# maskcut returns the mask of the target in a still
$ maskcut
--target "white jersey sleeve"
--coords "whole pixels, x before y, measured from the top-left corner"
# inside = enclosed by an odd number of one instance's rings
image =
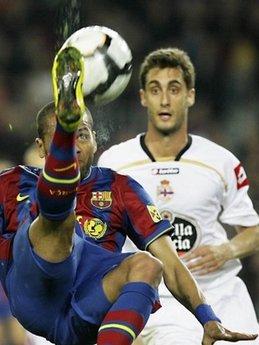
[[[255,211],[253,207],[251,199],[248,195],[249,183],[247,176],[243,167],[238,159],[232,154],[228,150],[228,158],[225,162],[224,170],[225,174],[225,178],[227,183],[227,187],[223,196],[222,204],[223,210],[220,216],[220,221],[226,224],[234,226],[238,225],[245,226],[253,226],[258,224],[258,216]]]

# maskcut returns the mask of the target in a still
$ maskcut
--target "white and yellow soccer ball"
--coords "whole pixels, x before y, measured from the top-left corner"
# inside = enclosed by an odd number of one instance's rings
[[[86,102],[90,102],[95,105],[103,105],[108,103],[117,98],[125,89],[130,79],[132,71],[132,53],[126,41],[115,31],[103,26],[90,26],[79,29],[75,32],[66,40],[61,49],[70,46],[72,46],[78,49],[84,57],[85,69],[85,76],[83,86],[83,90]]]

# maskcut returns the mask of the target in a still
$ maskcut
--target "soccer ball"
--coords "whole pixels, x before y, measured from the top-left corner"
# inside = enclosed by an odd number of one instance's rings
[[[132,56],[131,51],[124,39],[115,31],[103,26],[90,26],[82,28],[75,32],[66,40],[61,49],[70,46],[72,46],[78,49],[84,57],[85,69],[85,79],[83,85],[83,90],[86,102],[86,104],[89,102],[95,105],[103,105],[108,103],[117,98],[125,89],[130,79],[132,71]]]

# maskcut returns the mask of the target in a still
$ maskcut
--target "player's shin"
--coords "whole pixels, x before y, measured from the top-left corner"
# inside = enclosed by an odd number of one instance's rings
[[[41,214],[46,218],[52,220],[63,220],[71,213],[74,207],[75,197],[77,188],[80,178],[80,173],[75,150],[75,137],[74,133],[65,132],[61,126],[58,124],[54,135],[53,140],[44,168],[40,177],[39,176],[37,192],[38,203]]]
[[[157,300],[157,290],[146,283],[140,282],[132,282],[124,286],[117,300],[106,315],[100,328],[99,329],[97,343],[99,345],[118,345],[116,344],[125,345],[130,345],[140,333],[144,327]]]
[[[37,192],[39,208],[42,215],[48,219],[55,220],[64,220],[72,211],[74,206],[76,191],[80,178],[80,174],[79,167],[76,155],[75,142],[75,132],[83,115],[85,108],[82,91],[83,71],[83,61],[80,52],[76,49],[71,47],[60,51],[55,58],[52,70],[52,78],[56,111],[57,121],[56,129],[53,137],[52,142],[43,171],[39,179]]]

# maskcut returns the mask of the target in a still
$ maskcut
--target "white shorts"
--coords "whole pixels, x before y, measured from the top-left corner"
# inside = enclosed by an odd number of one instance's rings
[[[170,297],[161,298],[162,308],[151,316],[145,328],[142,332],[142,338],[145,345],[201,345],[203,333],[203,328],[192,314],[176,300]],[[246,287],[242,280],[238,277],[234,277],[223,285],[207,291],[203,290],[208,303],[212,306],[216,314],[221,320],[223,325],[232,331],[236,331],[250,333],[259,333],[259,328],[252,302]],[[259,345],[259,338],[254,341],[242,341],[236,343],[238,344],[255,345]],[[216,344],[231,344],[228,342],[220,341]]]

